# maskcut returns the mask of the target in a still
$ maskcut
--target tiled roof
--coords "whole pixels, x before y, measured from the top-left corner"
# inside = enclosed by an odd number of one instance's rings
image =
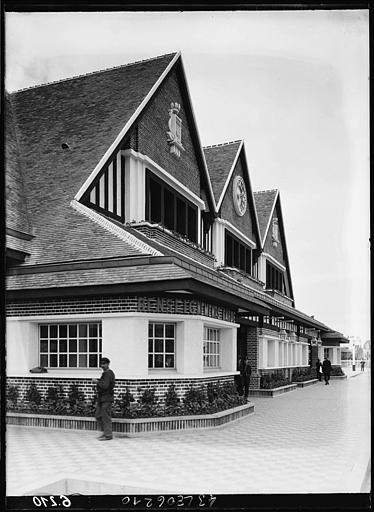
[[[211,181],[216,204],[218,204],[221,195],[239,148],[242,142],[243,141],[236,141],[212,146],[208,146],[203,148],[206,161]]]
[[[174,279],[182,279],[191,277],[189,272],[173,264],[162,264],[158,265],[138,265],[122,267],[85,269],[57,271],[40,273],[32,273],[13,275],[7,277],[7,287],[8,291],[17,290],[51,288],[56,288],[118,284],[124,284],[167,280]]]
[[[6,166],[7,170],[5,178],[6,190],[6,226],[14,230],[31,235],[31,228],[27,208],[27,202],[24,187],[24,183],[20,159],[20,153],[17,141],[17,137],[15,121],[10,101],[10,97],[7,93],[5,96],[5,109],[7,124],[5,147],[6,151],[5,156]]]
[[[73,210],[69,204],[77,192],[175,56],[171,54],[157,58],[19,91],[10,95],[13,111],[7,118],[9,136],[12,140],[12,124],[13,118],[17,129],[18,147],[22,149],[22,169],[28,201],[28,211],[36,237],[31,241],[32,255],[26,264],[41,263],[91,258],[95,255],[115,256],[127,254],[129,247]],[[16,164],[16,147],[11,144],[12,157],[7,162],[7,172],[11,177],[15,174],[13,168]],[[25,215],[21,207],[17,215],[22,218],[17,223],[26,224]],[[18,195],[10,198],[22,205]],[[68,143],[69,149],[62,149],[62,143]]]
[[[266,230],[273,207],[274,203],[278,190],[266,190],[264,191],[260,191],[254,192],[254,196],[257,213],[262,241],[264,241]]]

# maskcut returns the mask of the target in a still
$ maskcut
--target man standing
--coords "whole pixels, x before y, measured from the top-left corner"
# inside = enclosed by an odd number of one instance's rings
[[[95,416],[99,428],[103,433],[98,439],[102,441],[106,440],[110,440],[113,438],[112,429],[112,405],[114,398],[115,375],[109,367],[110,360],[104,356],[100,361],[100,367],[102,368],[103,372],[100,379],[94,379],[93,382],[96,383],[97,391],[96,409]]]
[[[322,364],[319,358],[318,357],[316,364],[316,372],[318,380],[321,381],[321,377],[322,373],[321,375],[322,369],[321,371],[322,365]]]
[[[361,371],[364,371],[365,365],[365,360],[361,360]]]
[[[248,398],[249,391],[249,387],[251,372],[251,368],[248,357],[244,357],[240,361],[239,369],[240,373],[242,387],[244,390],[244,396],[247,400]]]
[[[331,363],[327,356],[325,356],[325,358],[322,364],[322,371],[324,375],[325,383],[325,385],[329,385],[330,376],[332,368]]]

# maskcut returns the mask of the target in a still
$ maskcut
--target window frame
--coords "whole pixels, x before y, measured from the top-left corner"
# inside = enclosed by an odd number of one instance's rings
[[[266,289],[273,290],[277,291],[282,294],[285,294],[285,276],[284,272],[267,260],[266,261]]]
[[[161,371],[176,370],[176,333],[177,327],[175,322],[160,321],[154,320],[150,320],[148,323],[148,334],[147,339],[148,347],[147,351],[148,357],[148,370],[155,371]],[[163,355],[163,366],[155,366],[155,355]],[[163,325],[163,337],[156,336],[156,325]],[[156,351],[156,340],[163,340],[163,352]],[[173,326],[173,337],[166,336],[166,326]],[[166,342],[172,340],[173,340],[173,351],[166,351]],[[166,357],[173,355],[173,366],[166,366]],[[150,341],[152,341],[152,345],[153,351],[150,350]],[[150,336],[150,327],[152,326],[152,334],[154,335]],[[152,362],[153,366],[150,366],[150,357],[152,357]]]
[[[198,242],[198,207],[168,184],[161,179],[147,168],[146,171],[146,204],[145,213],[146,221],[160,223],[168,229],[174,231],[196,243]],[[156,215],[152,210],[156,198],[152,198],[151,193],[153,187],[152,182],[156,183],[160,188],[160,200],[159,215]],[[165,201],[165,192],[173,197],[173,203],[171,208]],[[169,215],[172,211],[171,217],[166,220],[166,210]]]
[[[40,366],[53,370],[80,370],[99,369],[100,359],[102,355],[102,321],[92,321],[82,322],[51,322],[38,324],[38,346],[39,362]],[[86,366],[80,366],[80,356],[86,356]],[[90,356],[96,356],[96,366],[90,366]],[[60,365],[61,360],[59,356],[66,356],[66,366]],[[80,335],[80,326],[86,327],[86,336]],[[96,335],[90,335],[90,326],[96,326]],[[86,342],[86,350],[80,350],[80,341]],[[96,341],[96,350],[90,350],[90,342]],[[61,327],[66,327],[66,336],[60,336]],[[70,342],[76,342],[76,351],[70,349]],[[51,341],[56,343],[56,351],[51,351]],[[60,350],[61,343],[66,341],[66,350]],[[56,327],[56,336],[51,335],[51,327]],[[51,365],[51,356],[56,357],[56,365]],[[42,350],[42,343],[47,341],[47,350]],[[76,335],[72,336],[70,333],[72,328],[76,328]],[[47,337],[42,336],[42,330],[47,328]],[[75,366],[70,364],[70,359],[76,358]],[[47,357],[46,364],[45,363],[45,357]]]
[[[237,237],[233,233],[227,229],[225,229],[225,252],[224,257],[225,265],[231,267],[237,268],[239,270],[244,272],[250,276],[252,276],[253,266],[253,249],[247,244],[242,241]]]
[[[222,340],[221,339],[221,329],[216,327],[206,325],[204,326],[203,345],[203,370],[214,370],[221,369],[222,358],[221,347]],[[213,334],[214,332],[213,339],[209,339],[209,334]],[[210,364],[211,359],[215,364]],[[214,350],[209,350],[212,348]]]

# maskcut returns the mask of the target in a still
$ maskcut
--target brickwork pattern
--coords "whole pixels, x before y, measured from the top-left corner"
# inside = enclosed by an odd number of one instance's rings
[[[176,71],[172,71],[158,90],[154,99],[148,106],[141,118],[138,125],[138,137],[139,151],[147,155],[169,173],[177,179],[197,195],[200,196],[200,175],[190,132],[192,122],[188,119]],[[167,136],[169,116],[168,112],[171,102],[176,102],[181,105],[181,109],[178,115],[182,121],[182,144],[185,150],[181,152],[180,158],[170,153]]]
[[[191,387],[205,386],[210,383],[234,382],[234,375],[228,375],[230,376],[216,377],[182,378],[174,379],[170,378],[164,379],[117,379],[114,398],[119,399],[124,392],[125,394],[127,387],[133,395],[135,400],[139,399],[143,391],[148,388],[156,390],[155,394],[158,399],[160,404],[164,403],[166,393],[170,385],[173,384],[180,399],[182,399],[186,391]],[[37,377],[7,377],[7,386],[17,386],[20,394],[18,400],[24,400],[26,391],[33,382],[43,397],[45,396],[49,387],[56,387],[61,385],[66,396],[72,384],[78,386],[79,390],[83,392],[87,401],[92,400],[96,394],[96,387],[89,378]]]
[[[89,298],[66,297],[57,299],[23,300],[17,300],[9,301],[6,306],[7,316],[31,316],[80,314],[84,315],[90,313],[98,314],[107,313],[116,313],[141,312],[171,314],[201,315],[233,322],[235,321],[235,315],[234,311],[199,299],[179,297],[177,296],[172,298],[147,296],[122,296],[119,295],[110,297],[100,296]]]

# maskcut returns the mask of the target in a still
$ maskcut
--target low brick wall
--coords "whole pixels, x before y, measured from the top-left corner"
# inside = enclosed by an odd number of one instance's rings
[[[135,400],[139,399],[143,391],[147,388],[155,388],[155,394],[159,400],[160,405],[164,403],[166,393],[170,385],[174,384],[177,394],[181,400],[185,393],[191,386],[196,387],[210,383],[234,382],[234,375],[227,375],[229,376],[215,377],[181,378],[175,379],[117,379],[114,398],[119,400],[128,387]],[[33,382],[43,397],[45,396],[49,387],[53,387],[62,386],[66,397],[71,385],[75,385],[84,393],[86,400],[90,401],[96,396],[96,387],[90,378],[52,377],[47,374],[35,375],[31,377],[7,377],[7,386],[17,386],[20,393],[19,400],[25,400],[26,391]],[[137,391],[139,387],[142,391]]]
[[[312,379],[314,380],[310,380],[301,382],[295,382],[294,384],[298,385],[296,386],[301,388],[309,386],[314,384],[320,381],[317,380],[319,379]]]
[[[298,385],[294,384],[289,385],[271,389],[250,389],[249,392],[250,397],[251,396],[262,397],[272,397],[277,396],[284,393],[296,390]]]
[[[134,436],[160,432],[186,430],[218,427],[241,418],[253,412],[254,412],[254,404],[248,402],[247,404],[213,414],[187,416],[154,418],[125,419],[113,418],[113,432],[121,435]],[[35,427],[40,427],[57,428],[75,430],[89,430],[93,431],[97,430],[97,423],[95,418],[29,414],[8,412],[6,419],[8,424]]]
[[[330,379],[346,379],[347,377],[347,375],[341,375],[337,376],[330,376]]]

